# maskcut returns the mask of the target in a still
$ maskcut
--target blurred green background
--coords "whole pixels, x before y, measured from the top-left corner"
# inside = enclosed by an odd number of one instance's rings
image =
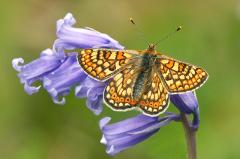
[[[109,0],[57,0],[49,1],[27,0],[17,1],[1,0],[0,5],[0,137],[0,159],[104,159],[111,158],[106,154],[104,145],[100,144],[101,133],[98,127],[99,119],[104,116],[111,116],[114,122],[137,114],[137,112],[120,113],[114,112],[105,106],[101,116],[96,116],[85,107],[85,100],[74,97],[74,91],[68,96],[66,104],[62,106],[54,104],[46,91],[42,89],[39,93],[30,96],[25,93],[17,77],[17,72],[11,67],[11,60],[16,57],[23,57],[26,63],[39,57],[39,53],[46,48],[51,48],[56,37],[55,33],[57,20],[64,17],[67,12],[72,12],[77,21],[76,27],[88,26],[108,34],[130,49],[145,49],[148,45],[137,35],[135,28],[128,22],[129,17],[133,17],[138,25],[143,29],[149,41],[153,42],[162,37],[178,25],[183,25],[183,31],[176,34],[158,46],[158,50],[181,60],[201,66],[208,71],[210,78],[204,86],[197,91],[201,113],[201,122],[197,137],[198,159],[240,159],[240,129],[239,124],[240,120],[239,91],[240,71],[240,0],[208,0],[200,1],[186,0],[180,1],[176,0],[162,1],[153,0],[143,1],[134,0],[130,1],[124,0],[115,1]],[[128,158],[175,159],[182,159],[186,157],[186,147],[182,125],[178,123],[171,123],[146,141],[113,157],[117,159]],[[170,111],[177,111],[172,104]]]

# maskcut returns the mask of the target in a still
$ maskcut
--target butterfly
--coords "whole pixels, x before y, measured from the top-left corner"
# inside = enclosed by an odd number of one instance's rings
[[[107,106],[116,111],[126,111],[134,109],[141,110],[145,115],[152,116],[157,116],[164,112],[168,108],[169,102],[169,96],[172,94],[177,94],[195,90],[201,86],[207,80],[208,76],[207,72],[201,68],[194,65],[179,61],[155,51],[155,44],[150,44],[146,50],[125,50],[103,49],[83,49],[78,51],[77,58],[79,64],[86,73],[95,80],[102,81],[109,81],[103,93],[103,100]]]

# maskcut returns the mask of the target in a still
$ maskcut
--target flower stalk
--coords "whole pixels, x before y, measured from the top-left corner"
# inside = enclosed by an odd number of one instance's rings
[[[187,116],[185,113],[181,113],[181,119],[185,133],[186,140],[187,146],[188,155],[188,159],[195,159],[197,158],[196,145],[196,132],[191,126]]]

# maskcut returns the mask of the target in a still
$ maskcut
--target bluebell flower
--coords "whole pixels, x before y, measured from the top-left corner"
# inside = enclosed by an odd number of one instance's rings
[[[106,145],[106,152],[110,155],[114,155],[120,152],[121,151],[131,147],[145,140],[154,134],[159,131],[160,128],[168,124],[172,121],[177,120],[179,120],[179,116],[174,114],[168,114],[163,117],[151,117],[144,115],[140,115],[112,124],[108,124],[111,118],[107,117],[103,118],[100,122],[100,129],[102,130],[103,134],[101,141],[101,143]]]
[[[154,134],[159,131],[160,128],[168,124],[172,121],[179,121],[181,118],[180,114],[175,114],[166,112],[163,117],[149,117],[144,115],[140,115],[118,122],[112,124],[108,124],[111,118],[107,117],[103,118],[99,123],[102,134],[103,132],[101,143],[106,145],[106,152],[110,155],[114,155],[139,143],[145,140]],[[171,95],[170,98],[171,102],[178,108],[181,113],[189,114],[193,114],[194,118],[192,124],[191,123],[194,132],[199,126],[199,112],[197,98],[193,92],[187,92],[187,93]]]
[[[61,65],[61,60],[55,56],[55,55],[51,49],[46,49],[41,53],[39,58],[25,65],[20,65],[24,63],[24,59],[20,58],[13,59],[12,64],[16,71],[17,70],[19,72],[18,76],[20,79],[21,83],[25,84],[24,85],[24,88],[27,93],[31,95],[32,94],[38,92],[38,91],[40,88],[40,86],[32,86],[32,85],[35,81],[42,80],[44,76],[48,74]]]
[[[73,26],[76,22],[72,14],[68,13],[64,18],[57,21],[57,32],[56,30],[57,38],[53,44],[53,48],[45,50],[41,53],[39,58],[34,60],[30,63],[24,64],[24,60],[21,58],[17,58],[13,59],[12,64],[15,70],[19,71],[18,76],[22,84],[24,84],[24,89],[30,95],[39,91],[40,86],[33,86],[34,82],[41,81],[43,86],[49,93],[52,97],[53,101],[58,104],[64,104],[65,100],[64,96],[68,95],[71,88],[76,88],[76,96],[81,97],[84,93],[80,93],[79,91],[85,89],[85,93],[88,100],[87,105],[95,114],[99,114],[102,110],[102,93],[104,88],[103,83],[95,81],[90,80],[80,67],[77,62],[75,55],[69,56],[71,55],[66,56],[64,53],[64,49],[87,48],[102,48],[125,49],[118,42],[106,34],[101,33],[93,29],[89,28],[74,28]],[[89,81],[92,81],[94,84],[89,87],[85,87]],[[97,89],[97,92],[91,91]]]

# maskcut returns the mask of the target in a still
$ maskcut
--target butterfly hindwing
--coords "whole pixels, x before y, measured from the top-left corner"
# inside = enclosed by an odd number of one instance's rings
[[[207,80],[208,76],[207,72],[202,69],[202,68],[173,59],[166,56],[161,56],[157,61],[160,68],[160,73],[159,73],[169,93],[179,93],[184,92],[191,91],[198,88]]]
[[[105,102],[111,109],[121,111],[125,111],[135,107],[137,103],[137,101],[132,97],[133,91],[133,87],[135,83],[138,73],[138,69],[136,63],[127,67],[123,70],[114,76],[113,79],[110,80],[108,85],[106,87],[104,93],[104,100]]]
[[[150,76],[146,79],[145,86],[143,89],[141,97],[139,99],[139,106],[142,111],[146,114],[150,116],[157,116],[162,113],[166,110],[169,104],[169,96],[167,90],[164,86],[157,72],[154,68]]]
[[[90,75],[93,78],[97,80],[104,81],[108,79],[115,74],[123,69],[127,64],[131,63],[131,62],[136,55],[132,53],[129,51],[120,50],[100,49],[87,49],[80,51],[77,58],[80,65],[86,73]]]

